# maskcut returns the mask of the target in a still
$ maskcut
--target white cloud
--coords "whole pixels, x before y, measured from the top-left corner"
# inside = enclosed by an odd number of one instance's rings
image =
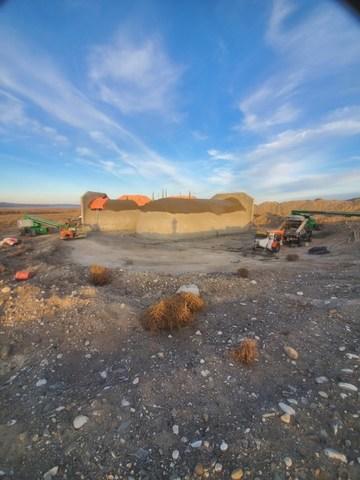
[[[201,141],[204,141],[208,139],[208,135],[203,132],[196,130],[195,130],[191,132],[191,133],[194,139]]]
[[[236,158],[237,158],[235,154],[231,152],[222,152],[218,150],[214,149],[209,149],[207,152],[210,157],[216,160],[231,161],[236,160]]]
[[[319,4],[315,4],[315,9],[306,18],[294,23],[294,20],[290,25],[291,14],[295,12],[300,4],[296,4],[289,0],[274,0],[266,38],[270,44],[291,59],[292,64],[298,64],[305,68],[312,70],[312,74],[317,73],[322,73],[325,66],[327,74],[331,69],[342,67],[360,59],[360,51],[358,47],[360,35],[357,22],[350,14],[348,10],[335,2]]]
[[[90,148],[82,146],[76,148],[76,153],[82,157],[94,158],[95,157],[96,159],[97,156]]]
[[[220,186],[227,186],[233,183],[235,179],[233,172],[227,169],[222,168],[218,168],[213,171],[212,175],[207,178],[207,181],[211,184],[217,185]]]
[[[93,48],[89,61],[89,75],[102,100],[118,108],[122,113],[127,114],[147,112],[154,112],[173,116],[177,85],[183,69],[172,61],[167,54],[163,45],[159,38],[153,37],[140,42],[135,41],[124,34],[120,32],[111,43]]]
[[[68,81],[51,60],[33,47],[31,49],[10,32],[0,32],[0,43],[8,45],[6,49],[0,49],[0,87],[22,97],[48,114],[51,118],[61,122],[87,135],[91,131],[99,131],[98,138],[93,137],[98,147],[105,148],[119,155],[120,160],[135,170],[137,174],[146,177],[150,174],[154,176],[163,175],[175,185],[183,187],[190,183],[185,175],[181,174],[172,162],[164,158],[145,144],[140,138],[123,125],[106,114],[92,103],[85,94]]]
[[[337,110],[330,115],[324,120],[315,126],[308,128],[284,131],[278,134],[269,141],[258,146],[251,154],[251,156],[262,156],[271,154],[275,152],[289,150],[304,144],[309,145],[316,141],[325,137],[329,137],[332,141],[338,138],[357,135],[360,135],[360,107],[354,107]]]
[[[67,137],[59,133],[55,128],[45,125],[38,121],[30,118],[27,113],[23,102],[19,99],[10,93],[0,89],[0,123],[2,126],[4,133],[9,137],[16,135],[28,136],[30,134],[34,134],[39,137],[47,139],[58,144],[67,144],[68,140]]]
[[[274,0],[265,38],[275,53],[273,68],[277,68],[277,73],[266,72],[266,80],[238,102],[238,106],[243,115],[242,122],[234,126],[234,130],[248,130],[263,134],[272,133],[281,127],[289,128],[299,124],[299,120],[307,117],[313,111],[316,88],[321,88],[320,97],[325,95],[332,102],[343,92],[338,90],[342,78],[349,89],[349,79],[354,78],[354,85],[357,85],[351,66],[360,64],[360,31],[356,22],[347,10],[333,2],[328,4],[315,4],[310,12],[294,17],[302,4],[289,0]],[[329,79],[329,74],[338,74],[336,91],[333,84]],[[326,79],[320,86],[314,84],[322,78]]]

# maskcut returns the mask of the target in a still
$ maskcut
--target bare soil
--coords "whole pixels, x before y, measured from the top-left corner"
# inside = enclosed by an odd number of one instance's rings
[[[252,232],[223,237],[172,242],[148,240],[133,236],[91,234],[87,239],[62,242],[54,235],[26,239],[18,246],[0,249],[0,390],[0,478],[23,480],[40,478],[54,466],[57,473],[46,479],[228,479],[235,468],[243,468],[245,479],[281,480],[286,479],[360,479],[360,418],[359,397],[360,379],[360,246],[352,232],[360,223],[328,224],[316,234],[312,246],[328,246],[330,254],[321,256],[309,255],[306,248],[283,248],[278,255],[254,254],[251,249]],[[147,307],[161,298],[174,294],[182,284],[197,284],[207,305],[193,325],[170,333],[153,333],[143,330],[139,317]],[[234,361],[230,352],[246,337],[258,339],[259,359],[254,365],[246,366]],[[99,263],[112,269],[112,283],[96,288],[89,283],[88,264]],[[13,281],[15,270],[31,269],[35,274],[31,280],[20,284]],[[287,424],[283,422],[280,401],[295,409]],[[299,359],[291,360],[284,351],[285,345],[296,349]],[[83,414],[87,421],[80,429],[74,429],[73,420]],[[329,457],[327,448],[344,455],[341,461]],[[249,278],[241,278],[237,273],[238,268],[248,268]],[[299,260],[292,262],[285,260],[289,253],[299,254]],[[5,228],[2,236],[15,233],[11,228]]]

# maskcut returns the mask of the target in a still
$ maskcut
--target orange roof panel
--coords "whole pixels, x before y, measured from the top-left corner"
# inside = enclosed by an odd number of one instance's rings
[[[131,200],[135,202],[138,206],[142,206],[145,205],[151,201],[151,200],[148,196],[137,194],[132,194],[126,195],[126,194],[119,197],[118,196],[118,200]]]
[[[91,210],[94,210],[103,209],[105,204],[108,200],[108,197],[106,196],[104,197],[98,197],[91,201],[89,206]]]

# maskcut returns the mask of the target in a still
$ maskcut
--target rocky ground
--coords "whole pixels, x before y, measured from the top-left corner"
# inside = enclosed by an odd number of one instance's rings
[[[75,264],[70,243],[61,243],[54,235],[24,240],[22,245],[0,249],[0,302],[0,476],[6,479],[226,479],[303,480],[360,479],[360,346],[360,247],[342,224],[329,226],[315,238],[314,245],[328,245],[331,253],[320,257],[309,257],[306,248],[289,250],[300,255],[299,262],[287,262],[285,248],[275,257],[253,257],[247,248],[235,250],[234,245],[241,245],[241,235],[203,241],[203,248],[229,249],[239,259],[222,270],[178,273],[174,264],[173,273],[132,268],[131,258],[126,267],[113,267],[111,284],[101,287],[90,286],[87,266]],[[173,294],[180,285],[197,284],[207,306],[192,326],[172,333],[154,334],[143,330],[138,318],[145,308],[163,296]],[[259,362],[249,367],[232,362],[229,351],[245,337],[257,338],[260,349]],[[36,274],[31,280],[17,284],[13,279],[14,271],[30,267]],[[240,278],[235,272],[244,264],[249,270],[249,278]]]

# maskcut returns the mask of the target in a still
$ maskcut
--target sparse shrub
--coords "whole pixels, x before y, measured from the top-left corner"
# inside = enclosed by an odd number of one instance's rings
[[[299,259],[299,255],[297,254],[289,254],[286,256],[286,260],[290,262],[298,261]]]
[[[89,269],[89,278],[91,283],[96,286],[102,286],[110,283],[111,281],[111,273],[110,269],[107,268],[99,265],[91,265]]]
[[[258,347],[256,339],[245,338],[240,344],[239,346],[232,350],[231,355],[234,360],[245,364],[249,365],[255,362],[259,357]]]
[[[249,270],[246,268],[242,267],[237,270],[237,273],[240,278],[248,278],[249,276]]]
[[[194,314],[204,308],[204,301],[199,297],[191,293],[181,293],[162,299],[148,308],[141,317],[141,321],[145,329],[153,331],[168,330],[170,331],[176,329],[186,326],[192,323],[194,319]]]

